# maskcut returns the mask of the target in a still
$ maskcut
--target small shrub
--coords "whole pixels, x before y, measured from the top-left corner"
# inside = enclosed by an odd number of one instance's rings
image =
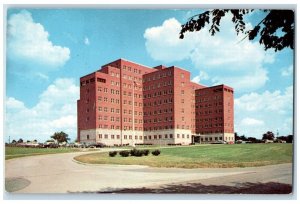
[[[154,150],[153,152],[152,150],[152,155],[157,156],[160,154],[160,150]]]
[[[129,151],[123,150],[124,151],[120,151],[119,154],[120,156],[124,157],[128,157],[130,153]]]
[[[136,156],[135,155],[138,150],[134,148],[135,149],[131,149],[130,152],[131,157],[132,156]]]
[[[117,151],[112,151],[110,152],[109,153],[110,158],[111,157],[115,157],[117,155]]]
[[[143,155],[148,156],[149,152],[150,152],[147,148],[146,150],[142,150],[143,154]]]
[[[134,156],[139,157],[143,156],[143,150],[132,149],[130,152],[131,156]]]

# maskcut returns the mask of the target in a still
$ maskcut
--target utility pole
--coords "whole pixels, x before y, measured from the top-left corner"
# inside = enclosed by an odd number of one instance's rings
[[[9,139],[8,143],[10,144],[10,137],[9,135]]]

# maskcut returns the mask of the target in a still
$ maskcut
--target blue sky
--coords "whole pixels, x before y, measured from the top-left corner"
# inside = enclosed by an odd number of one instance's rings
[[[180,26],[188,18],[202,10],[144,10],[58,9],[9,9],[7,13],[6,98],[6,138],[32,140],[46,141],[56,131],[65,131],[74,140],[76,136],[76,101],[79,97],[79,78],[98,69],[102,65],[119,58],[123,58],[149,66],[155,66],[161,64],[169,66],[174,65],[185,68],[191,72],[191,80],[208,86],[222,83],[232,86],[235,90],[235,130],[240,134],[260,138],[263,133],[270,130],[281,135],[292,134],[293,76],[293,50],[287,49],[276,53],[271,50],[266,52],[258,42],[245,40],[239,43],[243,36],[236,36],[229,16],[222,21],[220,33],[213,37],[209,35],[206,28],[200,32],[187,34],[184,40],[178,40]],[[265,14],[257,11],[247,17],[247,28],[253,27]]]

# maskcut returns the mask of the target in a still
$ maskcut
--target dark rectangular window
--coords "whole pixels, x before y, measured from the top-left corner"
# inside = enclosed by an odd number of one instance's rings
[[[106,79],[101,78],[97,78],[97,82],[106,83]]]

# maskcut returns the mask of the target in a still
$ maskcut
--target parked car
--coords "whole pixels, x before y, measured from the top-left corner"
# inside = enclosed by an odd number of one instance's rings
[[[57,143],[53,142],[45,142],[43,146],[45,148],[58,148],[59,146]]]
[[[225,141],[219,140],[217,141],[216,141],[210,144],[227,144],[227,142]]]
[[[86,143],[85,146],[87,148],[101,148],[105,147],[105,144],[101,143]]]
[[[39,147],[39,144],[37,143],[25,143],[25,147],[30,147],[34,148],[35,147]]]
[[[85,147],[84,144],[78,143],[74,143],[74,147],[78,148],[82,148]]]

